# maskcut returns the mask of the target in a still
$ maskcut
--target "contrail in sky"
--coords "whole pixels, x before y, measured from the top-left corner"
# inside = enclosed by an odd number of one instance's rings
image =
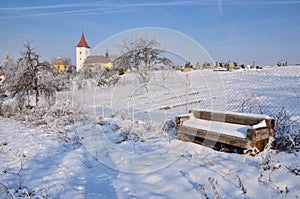
[[[300,4],[300,0],[272,1],[251,1],[225,0],[191,0],[187,1],[179,0],[181,1],[157,2],[136,2],[132,3],[132,1],[129,2],[119,1],[115,3],[111,3],[110,1],[102,2],[95,1],[82,3],[75,3],[61,4],[51,5],[16,7],[0,7],[0,18],[8,18],[29,17],[59,15],[78,14],[82,14],[95,13],[95,11],[103,11],[102,15],[103,14],[121,12],[125,12],[125,9],[137,7],[164,7],[187,6],[218,6],[219,12],[222,16],[222,7],[228,5],[285,5]],[[29,12],[38,11],[35,13],[29,13]],[[55,11],[58,9],[60,11]]]

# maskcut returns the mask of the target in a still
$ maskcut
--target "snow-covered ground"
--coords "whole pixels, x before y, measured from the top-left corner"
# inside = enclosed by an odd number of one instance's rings
[[[211,73],[193,71],[187,75],[179,72],[170,74],[168,79],[159,84],[159,72],[156,73],[155,79],[148,87],[148,92],[133,79],[132,74],[124,76],[116,87],[107,89],[102,93],[100,89],[92,86],[85,90],[74,90],[70,92],[58,94],[57,99],[69,99],[75,106],[80,106],[90,113],[89,120],[59,129],[31,125],[0,117],[0,198],[164,198],[300,198],[299,173],[300,161],[299,152],[290,153],[267,150],[254,157],[246,155],[223,153],[195,144],[180,141],[174,138],[174,129],[164,128],[165,122],[177,115],[186,112],[186,101],[188,101],[188,109],[199,108],[241,111],[241,105],[236,104],[244,101],[245,109],[262,107],[264,113],[269,114],[267,107],[279,107],[284,97],[284,105],[296,121],[300,114],[299,100],[300,96],[300,68],[292,67],[287,71],[294,71],[287,74],[284,68],[261,70]],[[99,122],[98,117],[102,114],[102,104],[104,104],[104,116],[110,119]],[[255,94],[248,101],[242,100],[247,93]],[[250,104],[260,102],[259,106]]]
[[[64,143],[57,134],[41,128],[29,128],[20,123],[6,119],[0,119],[1,136],[0,159],[1,182],[0,192],[1,198],[12,198],[12,194],[16,197],[25,193],[32,193],[33,195],[50,198],[215,198],[217,194],[221,198],[300,198],[299,169],[299,153],[286,153],[264,152],[255,157],[235,154],[222,153],[199,145],[173,140],[169,143],[177,156],[173,161],[161,168],[151,165],[160,160],[152,160],[149,166],[152,170],[146,170],[138,173],[130,172],[131,167],[126,171],[107,166],[94,156],[82,145]],[[141,158],[137,164],[146,164],[148,152],[143,154],[139,148],[131,152],[144,155],[145,159]],[[126,164],[132,157],[124,158],[114,160],[115,164]],[[149,147],[148,143],[136,143],[138,148]],[[81,128],[91,129],[104,127],[87,125]],[[123,143],[125,149],[129,149],[132,143]],[[163,154],[156,154],[156,158],[160,159]],[[265,161],[271,161],[265,166]],[[74,129],[70,128],[70,135]],[[160,138],[158,142],[163,142]],[[179,143],[181,147],[176,147]]]

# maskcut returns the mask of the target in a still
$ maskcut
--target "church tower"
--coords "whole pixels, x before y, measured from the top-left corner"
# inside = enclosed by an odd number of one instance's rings
[[[83,32],[80,40],[76,47],[76,70],[77,72],[82,68],[83,64],[88,56],[90,55],[90,47],[87,43],[85,39],[84,33]]]

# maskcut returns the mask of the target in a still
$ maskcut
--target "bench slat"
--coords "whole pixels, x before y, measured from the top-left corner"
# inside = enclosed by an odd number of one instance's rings
[[[244,139],[220,133],[218,133],[207,131],[200,129],[191,128],[191,127],[182,126],[178,129],[177,133],[182,134],[186,134],[191,135],[197,137],[203,138],[209,140],[226,144],[242,148],[246,148],[250,147],[252,141]]]
[[[239,114],[228,113],[216,112],[197,110],[192,110],[193,116],[199,119],[210,120],[229,123],[234,123],[244,125],[254,125],[258,123],[263,120],[265,120],[269,128],[274,128],[274,120],[272,119],[265,118]]]

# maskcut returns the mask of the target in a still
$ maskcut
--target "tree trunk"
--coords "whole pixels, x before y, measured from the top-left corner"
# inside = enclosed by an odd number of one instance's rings
[[[36,106],[38,106],[39,98],[39,91],[37,87],[33,90],[35,90],[35,98]]]
[[[104,120],[104,97],[103,86],[101,86],[101,116]]]
[[[35,77],[34,80],[34,85],[33,89],[35,92],[35,100],[36,104],[35,104],[37,108],[39,100],[39,94],[38,81],[37,77]],[[36,76],[36,71],[34,71],[35,75]]]

